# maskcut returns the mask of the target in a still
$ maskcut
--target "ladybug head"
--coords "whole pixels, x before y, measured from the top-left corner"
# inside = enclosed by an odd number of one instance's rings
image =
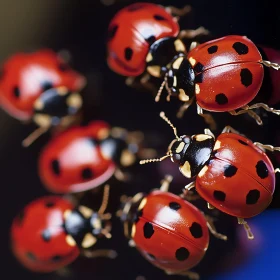
[[[145,197],[145,193],[138,193],[132,197],[128,197],[124,196],[121,197],[121,207],[119,211],[117,212],[117,216],[119,217],[122,222],[124,226],[124,233],[126,237],[130,239],[132,231],[133,225],[137,220],[138,216],[139,213],[138,208],[140,208],[141,203]]]
[[[24,147],[28,146],[37,138],[51,127],[61,125],[62,127],[66,127],[74,121],[75,117],[79,111],[82,106],[82,99],[79,93],[69,91],[65,86],[54,88],[50,86],[35,100],[33,107],[34,114],[33,117],[33,121],[40,127],[36,130],[26,138],[22,143]]]
[[[165,86],[168,93],[167,97],[167,101],[170,101],[170,96],[177,96],[181,101],[186,102],[190,102],[195,95],[195,74],[193,69],[190,63],[186,58],[184,54],[178,54],[173,60],[170,67],[168,68],[163,82],[156,96],[155,100],[157,103],[160,99],[161,94]]]
[[[67,238],[66,239],[69,244],[73,246],[77,245],[79,247],[85,249],[92,247],[96,243],[98,238],[104,236],[107,238],[111,238],[110,229],[111,231],[111,224],[108,220],[112,217],[110,213],[104,214],[108,202],[109,186],[105,186],[103,201],[101,206],[99,210],[95,212],[91,209],[85,206],[81,205],[76,208],[72,210],[66,210],[64,213],[64,227],[67,234]]]
[[[184,56],[186,50],[184,45],[182,41],[176,37],[166,37],[155,41],[150,45],[149,52],[146,58],[147,71],[150,75],[158,78],[163,77],[166,73],[168,68],[168,64],[178,55]]]
[[[165,115],[164,112],[160,112],[160,117],[168,123],[172,128],[174,132],[176,139],[173,140],[170,144],[167,151],[166,155],[158,159],[152,159],[144,160],[140,161],[140,164],[144,164],[152,162],[158,162],[170,157],[172,161],[176,163],[181,164],[181,160],[183,160],[183,157],[191,141],[190,137],[185,135],[180,137],[178,136],[176,127],[175,127]]]

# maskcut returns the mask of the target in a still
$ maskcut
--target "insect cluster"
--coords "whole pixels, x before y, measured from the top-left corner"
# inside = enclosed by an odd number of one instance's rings
[[[187,30],[180,29],[180,19],[190,13],[192,9],[189,5],[181,9],[148,3],[136,3],[123,8],[108,22],[107,51],[107,63],[112,72],[125,77],[127,86],[140,85],[143,91],[148,90],[153,96],[154,102],[161,103],[165,93],[167,102],[177,99],[183,104],[167,116],[162,110],[159,115],[172,129],[175,136],[163,155],[156,149],[149,146],[146,134],[140,131],[131,131],[125,128],[112,126],[104,120],[96,119],[83,125],[83,90],[87,82],[85,75],[74,70],[64,56],[48,49],[38,50],[31,53],[18,53],[7,59],[3,65],[3,73],[0,83],[0,100],[2,109],[12,117],[24,123],[34,123],[38,128],[21,143],[25,148],[32,149],[31,145],[42,133],[48,133],[51,137],[38,156],[38,174],[43,185],[50,194],[29,202],[13,220],[10,233],[12,251],[20,263],[29,270],[42,273],[60,271],[81,256],[117,258],[121,253],[111,249],[95,248],[99,240],[113,238],[111,221],[114,216],[123,224],[124,235],[146,260],[169,275],[182,275],[196,280],[200,276],[192,270],[203,260],[211,241],[210,235],[227,243],[228,237],[216,230],[210,210],[214,209],[237,219],[237,223],[243,225],[248,239],[253,240],[254,234],[246,220],[260,214],[268,208],[272,201],[276,185],[276,173],[280,171],[271,158],[280,148],[252,141],[229,124],[219,131],[219,113],[228,113],[233,116],[244,115],[244,122],[250,123],[250,118],[245,118],[245,113],[256,121],[253,125],[263,125],[264,113],[280,115],[276,105],[280,102],[280,93],[277,84],[280,56],[279,52],[270,48],[257,45],[244,35],[231,35],[220,38],[199,39],[213,35],[203,27]],[[139,167],[148,174],[148,169],[142,165],[150,163],[159,164],[168,159],[180,170],[180,194],[172,191],[173,174],[164,173],[158,188],[151,186],[149,193],[141,192],[129,195],[124,191],[113,202],[118,205],[114,211],[108,212],[107,207],[112,199],[111,190],[121,185],[128,186],[133,190],[134,167]],[[179,133],[171,120],[184,119],[185,112],[194,105],[205,124],[205,129],[190,136]],[[209,209],[207,213],[194,204],[197,199],[206,203]],[[97,195],[99,203],[97,208],[89,206],[86,202]],[[149,185],[149,174],[141,178]],[[273,86],[269,93],[265,87],[268,83]],[[188,119],[187,126],[192,124]]]

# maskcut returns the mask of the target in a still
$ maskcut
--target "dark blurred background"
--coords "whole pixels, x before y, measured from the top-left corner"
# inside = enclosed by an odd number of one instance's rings
[[[126,5],[138,1],[120,0],[80,0],[24,0],[2,0],[0,4],[0,32],[1,36],[0,55],[1,62],[16,52],[33,50],[48,47],[56,51],[67,49],[72,55],[71,66],[86,76],[88,83],[83,93],[84,99],[84,123],[96,119],[106,120],[113,126],[121,126],[131,130],[143,130],[148,138],[148,144],[157,149],[160,154],[164,154],[167,146],[173,137],[171,129],[159,118],[159,113],[162,109],[178,128],[179,134],[193,134],[202,132],[205,126],[202,118],[196,116],[194,106],[187,112],[182,120],[176,120],[175,113],[179,105],[176,101],[170,103],[162,102],[156,105],[150,93],[126,87],[123,78],[109,70],[106,63],[106,32],[110,20],[117,11]],[[2,277],[7,272],[9,280],[28,277],[28,279],[118,279],[128,280],[159,279],[184,279],[176,276],[168,276],[144,260],[136,250],[128,247],[127,241],[123,235],[122,225],[117,218],[113,220],[113,238],[106,242],[101,241],[99,246],[116,249],[120,256],[115,260],[87,260],[81,257],[71,265],[72,275],[62,277],[55,274],[42,275],[31,273],[23,268],[12,256],[9,246],[9,229],[12,219],[23,206],[39,196],[47,194],[37,175],[37,161],[40,150],[49,140],[50,135],[44,135],[28,148],[24,149],[20,142],[35,128],[31,125],[24,125],[0,110],[0,155],[2,195],[1,257]],[[220,232],[228,234],[230,240],[226,243],[212,239],[207,253],[201,264],[193,270],[200,273],[202,279],[262,279],[265,271],[268,279],[280,279],[280,272],[273,262],[265,263],[263,259],[251,264],[249,260],[258,254],[273,259],[279,251],[280,191],[276,188],[275,198],[266,213],[252,220],[252,228],[256,230],[256,239],[252,242],[247,240],[244,232],[237,226],[236,220],[228,216],[220,214],[217,226]],[[182,7],[187,4],[193,5],[193,13],[180,21],[182,28],[195,28],[203,26],[211,31],[214,38],[231,34],[245,35],[257,44],[266,45],[280,50],[280,38],[279,31],[280,21],[279,8],[276,1],[262,1],[242,0],[226,1],[222,0],[210,1],[205,0],[185,1],[145,1],[149,2]],[[115,212],[119,204],[116,198],[123,192],[132,195],[140,191],[148,191],[159,186],[159,182],[167,171],[177,176],[171,189],[175,193],[179,193],[186,182],[174,167],[167,163],[160,165],[149,165],[135,169],[133,183],[126,186],[115,184],[114,189],[116,196],[111,197],[111,210]],[[253,120],[244,116],[232,117],[227,114],[214,115],[218,122],[220,131],[225,124],[230,124],[255,141],[280,146],[279,126],[279,117],[271,114],[264,116],[264,127],[258,127]],[[267,220],[265,215],[271,215],[271,223],[264,224]],[[273,161],[277,164],[277,159],[270,154]],[[204,210],[205,202],[198,205]],[[274,242],[265,243],[266,237]],[[221,271],[223,275],[218,278]]]

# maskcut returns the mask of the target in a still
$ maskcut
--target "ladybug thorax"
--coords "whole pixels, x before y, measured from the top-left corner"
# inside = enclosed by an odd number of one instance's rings
[[[171,148],[171,153],[172,155],[171,160],[179,165],[180,165],[180,170],[183,175],[188,178],[191,178],[197,175],[207,162],[210,158],[212,153],[215,140],[212,136],[205,134],[198,134],[190,137],[186,136],[181,137],[182,140],[174,142]]]
[[[195,94],[195,74],[193,69],[190,63],[183,54],[178,54],[173,60],[166,74],[166,87],[169,93],[174,96],[178,96],[179,100],[186,102],[190,100]]]
[[[69,244],[76,245],[82,248],[88,248],[92,246],[96,243],[98,236],[102,234],[103,229],[105,228],[105,224],[99,215],[99,214],[84,206],[80,206],[73,210],[69,210],[65,211],[64,216],[64,226],[67,236],[66,240]]]
[[[59,87],[55,88],[50,88],[45,91],[35,100],[34,105],[34,116],[33,118],[35,123],[40,126],[45,127],[55,126],[59,124],[62,118],[75,115],[78,112],[82,105],[82,99],[80,94],[71,92],[65,87]]]
[[[151,75],[155,77],[163,77],[166,73],[169,67],[172,60],[179,54],[185,55],[184,54],[186,50],[184,45],[182,41],[176,37],[166,37],[155,41],[150,45],[149,52],[146,58],[147,68],[147,72]]]

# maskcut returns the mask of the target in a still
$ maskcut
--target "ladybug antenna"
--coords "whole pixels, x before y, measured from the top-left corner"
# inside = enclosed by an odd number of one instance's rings
[[[166,79],[165,78],[161,85],[159,89],[155,98],[155,102],[159,102],[161,95],[162,92],[166,83]]]
[[[48,127],[40,127],[38,128],[34,131],[26,138],[22,141],[22,145],[23,147],[27,147],[29,146],[38,138],[48,130]]]
[[[172,156],[172,155],[169,151],[166,155],[158,159],[154,158],[156,159],[151,159],[141,160],[140,163],[141,165],[153,162],[160,162],[167,158]]]
[[[107,184],[106,186],[105,184],[103,196],[102,203],[98,211],[99,214],[103,214],[105,211],[108,205],[109,196],[110,186]]]
[[[181,140],[177,133],[177,129],[165,115],[165,113],[163,112],[161,112],[160,115],[161,118],[170,125],[174,132],[174,134],[177,140]]]

